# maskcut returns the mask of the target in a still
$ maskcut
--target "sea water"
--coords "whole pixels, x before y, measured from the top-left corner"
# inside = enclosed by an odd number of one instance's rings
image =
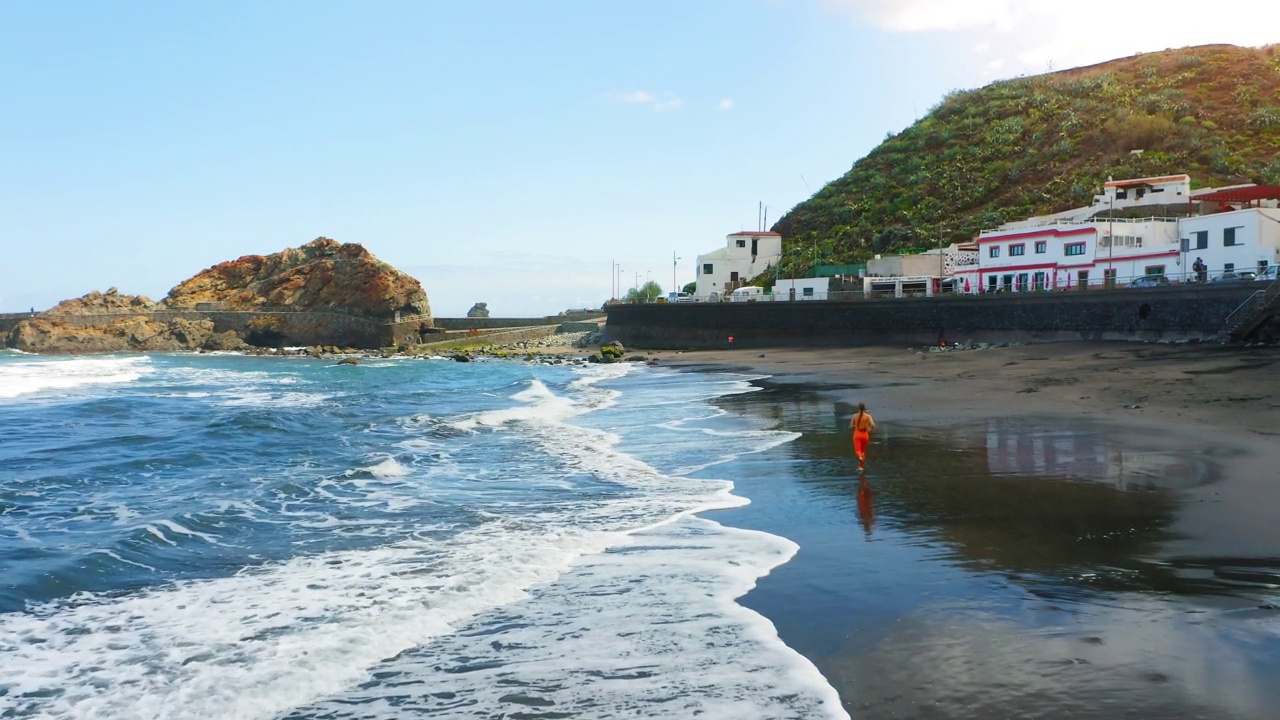
[[[783,644],[769,621],[734,601],[798,549],[790,540],[719,525],[696,513],[746,503],[714,469],[721,463],[788,442],[796,437],[714,409],[712,400],[752,389],[741,375],[681,373],[633,364],[589,366],[409,359],[366,360],[356,367],[314,360],[216,355],[45,357],[0,351],[0,718],[295,718],[489,717],[804,718],[847,717],[834,691],[810,662]]]

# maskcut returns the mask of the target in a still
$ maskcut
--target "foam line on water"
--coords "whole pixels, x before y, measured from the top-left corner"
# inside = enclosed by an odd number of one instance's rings
[[[358,689],[292,713],[287,718],[340,718],[393,719],[407,716],[454,717],[516,717],[536,710],[548,717],[640,717],[672,720],[695,717],[711,720],[833,720],[849,718],[833,688],[810,661],[783,644],[771,622],[736,602],[759,578],[795,554],[795,543],[760,532],[726,528],[706,519],[690,518],[636,533],[605,553],[581,558],[569,573],[518,603],[487,613],[458,631],[376,667],[372,678]]]
[[[532,523],[494,520],[440,543],[418,540],[365,551],[333,552],[244,571],[232,577],[182,582],[123,597],[88,595],[0,617],[0,652],[6,657],[0,712],[56,718],[140,717],[147,718],[266,718],[363,680],[368,667],[447,632],[478,613],[516,601],[532,586],[554,579],[580,554],[598,552],[618,541],[618,534],[563,529],[552,533]]]
[[[0,398],[9,398],[51,391],[64,391],[86,386],[128,384],[154,372],[149,356],[123,358],[107,357],[100,358],[16,359],[0,363]]]

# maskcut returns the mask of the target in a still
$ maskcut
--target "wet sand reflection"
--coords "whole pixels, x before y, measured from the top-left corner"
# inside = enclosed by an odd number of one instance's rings
[[[1280,551],[1280,516],[1266,503],[1249,526],[1195,521],[1223,488],[1238,480],[1225,470],[1232,448],[1206,450],[1160,433],[1052,418],[992,421],[942,430],[896,427],[884,421],[870,448],[865,473],[858,473],[847,428],[852,409],[797,388],[769,389],[725,402],[731,409],[769,419],[805,435],[766,458],[745,459],[728,470],[752,505],[715,519],[791,537],[802,549],[741,601],[772,619],[785,641],[812,659],[841,693],[854,717],[1273,718],[1280,699]],[[1265,552],[1217,554],[1206,549],[1247,546]]]

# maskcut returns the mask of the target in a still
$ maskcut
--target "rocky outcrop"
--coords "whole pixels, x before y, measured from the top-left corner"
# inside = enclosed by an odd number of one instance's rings
[[[300,247],[265,256],[250,255],[216,265],[174,287],[163,302],[169,309],[195,309],[212,306],[229,310],[251,310],[285,306],[295,310],[316,310],[337,309],[364,314],[383,319],[392,319],[396,314],[431,317],[428,298],[416,279],[380,261],[359,244],[344,244],[322,237]]]
[[[56,352],[87,353],[133,351],[168,351],[204,349],[240,349],[246,346],[239,338],[215,334],[213,321],[208,319],[179,317],[158,319],[150,314],[156,311],[157,305],[144,296],[121,295],[113,288],[106,293],[92,292],[82,297],[62,302],[46,314],[19,323],[9,334],[7,345],[24,351],[41,353]]]
[[[473,305],[466,314],[466,317],[471,318],[488,318],[490,314],[487,308],[487,303],[483,302],[478,302]]]
[[[63,302],[40,315],[19,321],[3,339],[5,345],[30,352],[92,353],[97,352],[197,350],[242,350],[251,346],[336,345],[370,348],[383,345],[382,323],[405,319],[429,331],[432,322],[427,296],[416,279],[381,262],[361,246],[320,238],[301,247],[266,256],[250,255],[214,266],[173,288],[164,300],[157,303],[144,296],[121,295],[115,288]]]

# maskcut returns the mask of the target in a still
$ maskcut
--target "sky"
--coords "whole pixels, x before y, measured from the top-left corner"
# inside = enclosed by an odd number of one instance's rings
[[[177,283],[221,261],[298,246],[320,236],[356,243],[422,282],[436,316],[456,318],[481,301],[498,317],[528,317],[593,306],[651,279],[666,291],[693,281],[695,257],[723,246],[728,233],[758,229],[763,204],[769,224],[845,171],[879,143],[923,116],[950,91],[1157,50],[1213,43],[1259,46],[1280,41],[1280,2],[1239,0],[1220,9],[1181,0],[1156,4],[1027,0],[650,0],[642,2],[445,0],[102,2],[0,3],[0,313],[47,308],[66,298],[109,288],[160,299]]]

